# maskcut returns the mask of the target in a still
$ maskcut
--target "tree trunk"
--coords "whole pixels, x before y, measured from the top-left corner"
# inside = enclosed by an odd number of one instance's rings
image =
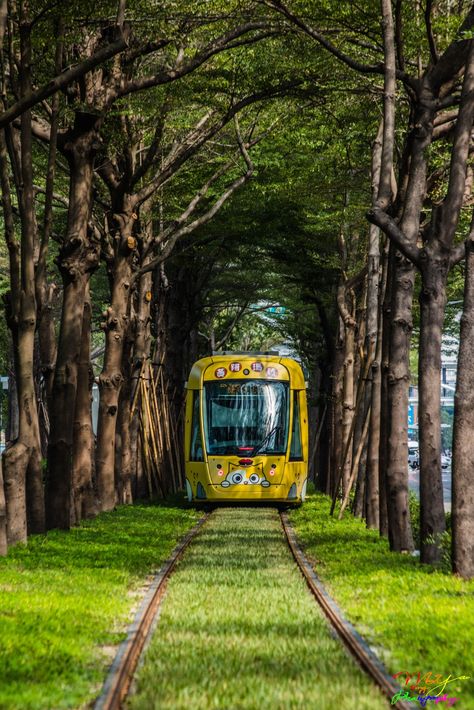
[[[7,544],[7,516],[6,505],[3,476],[1,458],[0,461],[0,556],[6,556],[8,547]]]
[[[371,361],[371,378],[367,388],[367,394],[371,401],[371,409],[366,464],[366,489],[365,493],[366,505],[366,522],[368,527],[379,527],[379,458],[378,454],[379,442],[380,406],[380,361],[377,357],[378,353],[378,331],[379,299],[383,298],[380,287],[380,241],[379,230],[371,224],[369,238],[368,273],[367,300],[367,327],[366,352]]]
[[[148,272],[140,276],[137,293],[135,333],[133,355],[133,369],[131,395],[130,399],[133,401],[136,388],[140,386],[140,374],[142,370],[143,363],[150,358],[151,339],[150,328],[151,317],[150,313],[151,303],[152,273]],[[130,455],[134,468],[134,479],[132,488],[133,498],[145,498],[147,494],[147,483],[142,464],[142,455],[139,434],[139,421],[138,414],[136,411],[130,422]]]
[[[101,509],[105,511],[112,509],[116,503],[115,484],[115,447],[117,420],[120,392],[123,383],[122,360],[125,334],[128,326],[130,290],[132,270],[131,255],[135,247],[135,240],[132,236],[132,230],[136,215],[129,211],[113,215],[116,226],[116,252],[113,266],[111,304],[106,313],[105,331],[106,337],[103,369],[99,377],[99,390],[100,394],[96,456],[96,476]]]
[[[73,448],[73,434],[77,385],[78,364],[81,348],[85,295],[90,273],[97,268],[99,257],[98,244],[88,235],[88,223],[91,211],[93,167],[98,138],[97,131],[98,116],[77,112],[75,126],[63,148],[70,166],[70,180],[67,234],[57,261],[63,280],[63,297],[61,321],[53,386],[50,438],[48,452],[47,509],[48,527],[70,528],[70,521]]]
[[[93,517],[98,511],[98,505],[95,496],[93,485],[93,466],[94,436],[92,428],[91,403],[92,376],[90,356],[91,307],[88,284],[86,288],[83,317],[81,348],[78,361],[77,376],[77,387],[73,431],[71,506],[71,524],[77,524],[84,518]]]
[[[354,415],[354,357],[355,335],[355,321],[345,325],[344,330],[345,335],[344,344],[344,369],[342,401],[343,414],[342,419],[342,451],[346,453],[345,460],[341,460],[340,464],[342,475],[342,489],[343,495],[346,493],[352,466],[352,451],[350,445],[348,449],[348,442],[351,432],[352,422]]]
[[[388,375],[390,352],[391,314],[391,297],[393,289],[393,279],[395,267],[395,249],[388,239],[383,252],[383,294],[380,299],[379,310],[379,328],[377,357],[380,363],[380,404],[375,403],[375,407],[379,406],[380,410],[379,433],[379,447],[378,451],[379,461],[379,534],[388,538],[387,484],[388,440],[389,425],[388,386]],[[373,405],[376,392],[373,398]]]
[[[38,337],[41,372],[43,380],[43,387],[46,398],[47,409],[48,415],[51,410],[51,405],[54,371],[57,355],[54,311],[54,303],[58,295],[58,290],[56,284],[47,284],[41,296],[40,318],[38,328]]]
[[[19,416],[18,397],[15,373],[13,369],[9,371],[8,380],[8,420],[6,432],[6,443],[12,442],[18,438],[19,428]]]
[[[466,245],[466,266],[463,313],[461,323],[455,403],[452,482],[452,555],[453,571],[467,579],[474,577],[474,408],[474,369],[472,365],[472,358],[474,350],[474,242],[470,238]]]
[[[420,512],[421,562],[438,563],[441,558],[441,547],[435,537],[445,531],[445,522],[441,465],[441,355],[442,335],[446,302],[446,282],[449,265],[449,255],[441,256],[435,244],[426,247],[421,269],[422,285],[420,296],[420,337],[419,360],[419,442],[420,464]],[[434,538],[435,542],[427,543],[427,537]]]
[[[26,110],[21,117],[20,137],[21,165],[21,185],[17,185],[21,223],[21,248],[20,279],[18,283],[18,267],[17,256],[13,256],[13,269],[11,303],[15,309],[13,342],[16,349],[15,358],[19,413],[19,439],[4,453],[3,466],[8,523],[7,530],[9,544],[26,540],[26,534],[44,532],[44,495],[41,462],[41,451],[37,405],[34,378],[34,347],[36,323],[36,306],[34,284],[35,226],[32,155],[31,110]],[[20,73],[21,93],[24,97],[31,91],[30,70],[31,54],[30,23],[23,5],[20,14]],[[10,228],[11,210],[8,178],[2,174],[2,191],[6,190],[3,201],[5,224],[8,243]],[[2,136],[2,172],[6,171],[6,146]]]
[[[412,328],[412,304],[415,273],[413,265],[401,256],[397,256],[393,286],[391,313],[391,329],[390,358],[388,376],[389,400],[389,416],[387,466],[387,500],[390,548],[395,551],[410,551],[414,548],[410,522],[408,499],[408,398],[410,375],[409,353]]]
[[[126,363],[124,363],[123,368],[126,374],[123,385],[121,389],[119,403],[119,413],[117,426],[120,438],[120,457],[115,468],[121,472],[120,477],[119,503],[124,504],[130,504],[133,502],[132,487],[132,470],[131,447],[131,431],[130,410],[131,392],[130,367],[126,370]],[[129,358],[129,349],[127,347],[126,357],[128,361]]]
[[[386,242],[383,252],[383,266],[380,274],[380,255],[374,256],[374,267],[377,263],[377,296],[375,302],[371,304],[371,309],[375,308],[375,321],[376,333],[371,342],[374,349],[374,355],[371,365],[372,376],[370,389],[371,407],[367,453],[367,478],[368,484],[367,507],[367,525],[371,527],[386,528],[386,510],[385,473],[380,471],[380,454],[382,411],[382,378],[383,336],[384,320],[383,307],[386,292],[388,265],[388,245]]]
[[[332,404],[331,408],[332,412],[331,423],[332,434],[331,439],[332,444],[331,453],[331,461],[328,493],[334,498],[340,463],[342,456],[343,446],[342,431],[342,402],[343,368],[344,357],[343,342],[338,335],[333,366],[332,385]],[[340,323],[339,327],[341,332],[343,326],[341,320],[339,319]]]

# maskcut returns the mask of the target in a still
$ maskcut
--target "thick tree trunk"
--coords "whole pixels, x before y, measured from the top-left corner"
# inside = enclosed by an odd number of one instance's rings
[[[426,248],[422,265],[422,286],[420,294],[420,306],[421,312],[420,327],[419,372],[419,404],[420,504],[421,562],[438,563],[441,558],[441,548],[435,538],[445,530],[445,522],[441,465],[441,355],[442,335],[446,302],[446,282],[449,265],[449,255],[440,256],[434,244]],[[435,542],[427,543],[428,537],[434,538]]]
[[[170,446],[165,440],[165,451],[166,479],[163,484],[167,490],[173,490],[179,483],[180,471],[173,472],[178,455],[178,468],[182,469],[181,462],[183,447],[183,426],[184,384],[188,374],[189,362],[189,337],[191,320],[189,310],[188,290],[192,276],[185,270],[181,268],[168,277],[169,281],[157,270],[154,271],[155,301],[158,308],[154,325],[156,330],[158,342],[157,362],[162,363],[162,378],[161,397],[166,399],[164,404],[167,420],[164,431],[168,429],[172,441]],[[171,437],[174,428],[176,436]]]
[[[17,383],[19,414],[19,430],[18,439],[5,451],[3,461],[3,470],[8,521],[8,534],[9,544],[26,541],[26,534],[43,532],[45,524],[44,515],[44,497],[39,426],[34,379],[33,361],[36,314],[34,294],[25,289],[21,293],[20,316],[17,351],[15,359],[17,372]]]
[[[467,579],[474,578],[474,405],[474,369],[472,363],[474,348],[474,242],[469,238],[466,247],[466,266],[463,313],[461,323],[455,403],[452,482],[452,555],[453,571]]]
[[[413,265],[398,255],[392,293],[390,359],[388,377],[389,399],[389,418],[387,464],[387,500],[390,548],[395,551],[409,551],[413,549],[413,541],[410,522],[408,499],[408,396],[410,377],[409,355],[412,326],[412,303],[415,274]]]
[[[73,431],[73,452],[71,498],[71,524],[77,524],[84,518],[93,517],[98,511],[98,504],[95,498],[93,483],[93,466],[94,436],[92,427],[91,404],[92,381],[93,377],[91,369],[90,354],[91,310],[89,288],[87,284],[84,304],[81,348],[78,361],[77,376],[77,385]]]
[[[120,392],[123,383],[122,360],[125,334],[128,326],[131,277],[132,276],[131,255],[135,245],[135,240],[132,236],[132,229],[136,216],[133,212],[114,214],[116,226],[116,256],[113,267],[111,304],[106,313],[105,331],[106,337],[103,369],[99,377],[99,388],[100,394],[96,458],[96,476],[101,507],[103,511],[111,510],[116,503],[115,482],[115,447],[117,420]]]
[[[75,127],[63,148],[69,163],[71,176],[70,181],[67,234],[58,259],[58,263],[63,279],[63,303],[56,364],[53,386],[50,438],[48,452],[47,505],[48,527],[69,528],[70,522],[73,445],[73,433],[77,384],[78,363],[81,349],[85,295],[90,273],[98,267],[99,248],[88,233],[88,223],[91,212],[92,186],[94,157],[97,147],[97,116],[77,112]]]
[[[78,366],[81,344],[85,293],[87,280],[85,275],[78,275],[75,279],[65,284],[63,299],[63,311],[60,329],[57,360],[54,378],[48,454],[48,473],[46,493],[47,513],[47,523],[49,528],[69,529],[71,523],[70,516],[72,483],[73,437],[77,388]]]
[[[8,546],[21,542],[27,542],[27,517],[26,494],[26,473],[29,457],[29,448],[19,440],[4,451],[2,461],[7,519],[7,536]]]
[[[19,282],[17,256],[13,256],[13,268],[11,302],[15,310],[13,342],[16,348],[15,360],[19,411],[19,438],[5,454],[3,460],[9,543],[26,540],[26,533],[44,532],[44,498],[38,414],[34,378],[34,348],[36,321],[36,306],[34,284],[35,224],[33,185],[31,113],[28,109],[21,117],[21,185],[17,185],[21,223],[21,257]],[[24,4],[20,9],[20,73],[21,93],[24,97],[31,91],[30,72],[31,53],[30,24]],[[2,174],[2,190],[7,190],[3,202],[6,233],[9,242],[11,211],[8,178]],[[5,144],[2,137],[2,161],[6,160]],[[2,173],[6,170],[5,162],[2,166]]]

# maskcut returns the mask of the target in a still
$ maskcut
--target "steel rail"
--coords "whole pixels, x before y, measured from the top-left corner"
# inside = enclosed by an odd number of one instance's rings
[[[297,541],[295,533],[289,521],[287,513],[280,511],[280,518],[287,541],[294,558],[311,592],[320,606],[328,620],[345,646],[355,658],[364,671],[368,674],[390,702],[395,694],[403,690],[388,672],[381,661],[371,649],[366,641],[343,615],[341,611],[324,587]],[[396,710],[413,710],[413,705],[403,700],[397,700],[396,705]]]
[[[101,693],[94,705],[94,710],[120,710],[129,691],[138,662],[149,640],[159,613],[162,601],[165,594],[167,581],[184,551],[197,534],[211,513],[206,513],[178,544],[155,576],[149,589],[139,608],[131,625],[128,630],[127,637],[120,646],[106,679]]]

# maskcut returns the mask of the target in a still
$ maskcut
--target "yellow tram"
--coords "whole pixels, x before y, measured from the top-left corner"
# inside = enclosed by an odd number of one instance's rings
[[[305,382],[301,367],[295,360],[272,354],[248,353],[224,353],[201,359],[193,365],[187,384],[185,424],[185,463],[187,496],[189,501],[267,501],[299,503],[305,499],[308,462],[308,421]]]

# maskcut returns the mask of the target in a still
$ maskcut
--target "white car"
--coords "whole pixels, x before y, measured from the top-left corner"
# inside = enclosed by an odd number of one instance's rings
[[[418,442],[412,441],[408,441],[408,463],[411,468],[419,468],[419,447]]]

